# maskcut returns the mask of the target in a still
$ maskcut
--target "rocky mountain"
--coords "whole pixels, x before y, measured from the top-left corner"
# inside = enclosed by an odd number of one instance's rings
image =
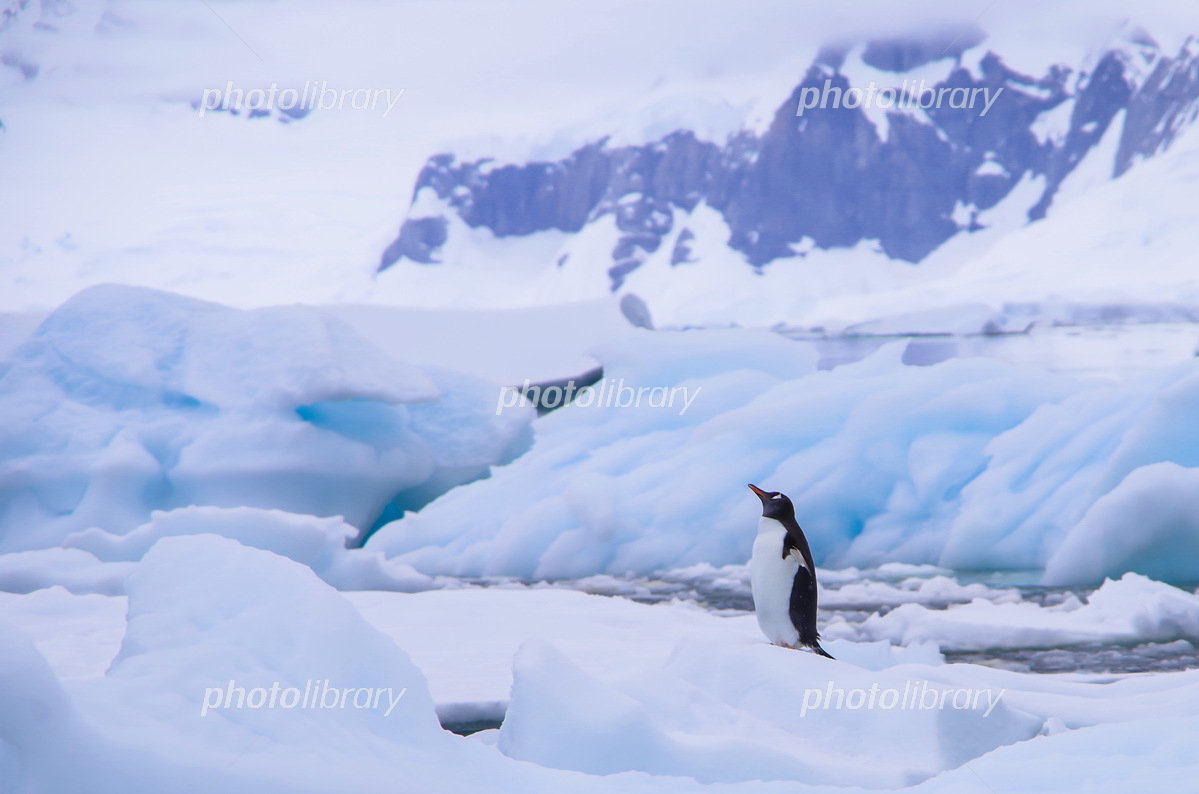
[[[1045,217],[1062,182],[1112,129],[1119,136],[1112,177],[1165,149],[1199,112],[1199,42],[1190,38],[1178,53],[1167,56],[1147,34],[1137,33],[1095,58],[1088,68],[1056,65],[1040,75],[1021,74],[984,46],[982,33],[969,33],[947,43],[934,37],[869,41],[863,46],[830,46],[822,50],[764,132],[741,131],[720,145],[682,129],[642,146],[610,146],[607,139],[590,142],[559,161],[500,164],[488,159],[461,163],[451,152],[431,157],[418,177],[408,218],[381,257],[380,271],[404,261],[429,265],[440,263],[454,214],[472,229],[486,228],[496,237],[520,237],[551,229],[573,234],[611,215],[619,232],[606,271],[613,291],[663,245],[670,245],[670,264],[681,267],[693,259],[686,219],[701,203],[719,212],[729,230],[727,244],[756,270],[811,250],[849,247],[871,240],[890,258],[918,264],[948,239],[984,228],[978,215],[1003,201],[1023,179],[1036,179],[1040,193],[1025,209],[1029,221]]]

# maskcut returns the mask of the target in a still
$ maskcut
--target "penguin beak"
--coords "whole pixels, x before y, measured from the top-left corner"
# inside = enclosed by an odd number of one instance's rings
[[[749,483],[749,488],[764,502],[767,498],[767,493],[763,491],[754,485]]]

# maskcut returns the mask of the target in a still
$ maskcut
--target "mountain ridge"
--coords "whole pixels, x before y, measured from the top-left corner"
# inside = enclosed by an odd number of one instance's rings
[[[416,181],[409,216],[380,259],[380,272],[405,260],[435,266],[448,237],[451,212],[473,229],[484,227],[497,237],[522,237],[550,229],[572,234],[611,214],[619,233],[606,272],[613,293],[671,236],[671,266],[688,264],[690,229],[674,230],[702,202],[720,213],[730,230],[727,244],[755,270],[814,249],[848,248],[873,240],[889,258],[917,264],[950,238],[982,229],[977,216],[1006,198],[1023,178],[1042,178],[1045,187],[1026,211],[1030,222],[1045,217],[1059,186],[1123,113],[1123,123],[1112,178],[1166,149],[1199,113],[1199,42],[1189,37],[1175,56],[1165,55],[1149,35],[1134,30],[1120,45],[1108,48],[1088,71],[1058,64],[1039,77],[1019,73],[982,45],[982,33],[969,31],[948,45],[910,37],[823,48],[763,134],[742,130],[720,145],[682,129],[647,144],[609,147],[607,137],[585,144],[557,161],[499,164],[487,158],[462,163],[449,152],[430,157]],[[848,92],[855,87],[846,71],[892,76],[897,90],[903,78],[953,58],[947,75],[931,85],[939,92],[984,89],[996,93],[995,107],[985,116],[976,109],[938,107],[886,110],[884,123],[859,107],[823,107],[797,116],[805,90]],[[431,190],[440,209],[421,215],[421,192]]]

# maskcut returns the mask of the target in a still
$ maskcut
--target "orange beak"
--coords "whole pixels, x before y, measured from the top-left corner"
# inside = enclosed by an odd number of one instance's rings
[[[764,500],[767,496],[766,492],[763,491],[754,485],[750,483],[748,487],[760,498]]]

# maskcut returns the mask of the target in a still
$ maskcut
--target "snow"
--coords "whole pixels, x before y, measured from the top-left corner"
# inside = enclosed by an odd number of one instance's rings
[[[125,618],[128,599],[122,596],[74,595],[58,585],[33,591],[26,595],[0,593],[0,618],[28,635],[59,679],[84,678],[102,676],[119,650],[126,627]]]
[[[1048,143],[1060,146],[1064,141],[1070,130],[1071,117],[1074,111],[1076,103],[1075,98],[1070,98],[1041,113],[1037,116],[1032,125],[1031,131],[1041,145]]]
[[[5,53],[39,68],[32,81],[6,67],[5,148],[8,177],[17,184],[64,186],[6,200],[0,258],[11,277],[0,297],[0,311],[51,310],[83,287],[107,281],[144,285],[241,307],[287,304],[370,303],[419,307],[556,305],[606,296],[614,229],[589,227],[572,239],[473,239],[470,263],[395,268],[376,277],[379,255],[399,230],[421,165],[436,152],[523,162],[560,156],[609,135],[613,145],[644,142],[682,128],[719,143],[742,128],[761,128],[792,90],[821,44],[918,31],[927,20],[947,29],[985,28],[989,38],[968,55],[992,49],[1017,71],[1040,75],[1053,63],[1086,64],[1110,46],[1128,47],[1127,13],[1120,3],[1026,4],[1023,14],[981,16],[944,0],[899,8],[864,0],[841,12],[752,2],[733,13],[716,5],[699,15],[676,3],[634,11],[636,29],[616,25],[607,5],[526,3],[504,10],[471,1],[465,13],[431,1],[391,6],[352,1],[331,28],[324,3],[294,2],[283,26],[268,6],[240,3],[219,18],[208,9],[88,1],[35,30],[36,8],[5,31]],[[918,268],[891,262],[868,244],[775,263],[763,279],[726,245],[727,234],[694,248],[702,267],[672,270],[668,263],[646,262],[654,276],[627,282],[667,324],[724,323],[846,325],[919,309],[1016,299],[1046,302],[1074,288],[1101,302],[1114,300],[1076,262],[1106,256],[1076,218],[1058,222],[1056,204],[1041,235],[1053,239],[1053,252],[1027,257],[1024,213],[1040,193],[1013,195],[1012,213],[981,213],[986,230],[951,242]],[[406,91],[392,113],[319,111],[290,125],[216,112],[201,118],[190,106],[208,86],[300,85],[316,76],[332,85]],[[1151,241],[1163,265],[1119,301],[1161,302],[1163,293],[1188,293],[1188,271],[1173,253],[1189,249],[1186,182],[1179,173],[1159,189],[1157,176],[1179,170],[1171,150],[1155,176],[1119,181],[1128,206],[1148,205],[1179,222]],[[1138,6],[1137,21],[1173,54],[1196,22],[1194,11],[1170,2]],[[1135,249],[1141,236],[1121,208],[1109,202],[1086,210],[1088,229],[1118,229]],[[1104,143],[1080,167],[1110,175],[1112,149]],[[873,73],[854,52],[844,67],[856,81],[897,77]],[[444,53],[466,51],[494,67],[485,75]],[[87,118],[89,139],[64,147],[61,136]],[[953,62],[943,58],[912,73],[942,74]],[[975,284],[989,274],[1005,283],[1001,290]],[[1014,232],[1015,257],[996,243]],[[1038,271],[1005,276],[1014,263]],[[613,59],[610,41],[623,42],[623,55]],[[557,269],[563,251],[577,267]],[[1051,19],[1030,29],[1020,18]],[[940,283],[930,291],[918,287],[931,276]]]
[[[1088,745],[1062,747],[1065,738],[1143,737],[1125,746],[1115,781],[1142,765],[1158,764],[1170,730],[1189,731],[1199,696],[1197,671],[1142,676],[1034,675],[941,661],[934,641],[830,639],[837,661],[767,645],[750,614],[722,618],[683,603],[647,605],[557,588],[474,588],[413,593],[338,593],[293,560],[213,535],[161,537],[137,564],[125,596],[73,595],[60,588],[0,596],[0,703],[5,778],[53,790],[141,791],[218,778],[231,791],[389,790],[401,776],[407,785],[525,790],[693,791],[697,782],[743,791],[826,790],[852,785],[881,790],[960,790],[964,763],[1004,790],[1036,790],[1032,784],[1004,785],[1032,762],[1052,776],[1090,760]],[[974,632],[1003,637],[1003,622],[981,620],[982,606],[1011,613],[1028,606],[1041,615],[1020,619],[1027,630],[1059,631],[1059,644],[1086,632],[1127,632],[1123,639],[1192,635],[1199,626],[1199,597],[1131,574],[1062,609],[975,601],[921,618],[935,628],[938,615],[965,615],[940,641]],[[235,685],[302,687],[314,678],[349,687],[407,687],[394,709],[213,707],[200,717],[208,693]],[[499,733],[463,740],[438,729],[434,714],[471,717],[506,715]],[[868,691],[907,690],[903,707],[838,708],[835,689]],[[1187,776],[1193,755],[1180,749],[1161,774]],[[891,575],[932,574],[934,569],[890,566]],[[55,753],[65,736],[74,748],[68,764]],[[879,620],[925,608],[909,603]]]
[[[1091,725],[1133,722],[1142,730],[1189,717],[1199,692],[1195,673],[1105,681],[1026,675],[968,665],[902,665],[875,672],[764,644],[708,643],[696,640],[681,643],[664,667],[650,667],[637,676],[591,676],[543,641],[526,643],[516,657],[512,704],[496,745],[509,755],[543,764],[603,774],[627,768],[694,776],[700,780],[799,779],[812,785],[827,782],[889,789],[909,786],[1003,746],[1033,750],[1045,734],[1088,730]],[[829,689],[869,691],[873,684],[875,691],[913,686],[925,703],[946,702],[939,708],[847,708],[822,707]],[[953,709],[951,698],[965,689],[971,698]],[[961,708],[980,692],[978,708]]]
[[[537,639],[551,642],[587,672],[618,671],[648,661],[664,663],[677,643],[685,636],[735,637],[748,642],[760,636],[752,616],[720,618],[692,605],[677,603],[646,605],[622,599],[547,587],[543,588],[437,590],[411,594],[376,592],[345,593],[346,597],[371,624],[404,647],[426,674],[440,713],[451,714],[469,704],[507,705],[512,681],[512,658],[523,641]],[[470,653],[463,653],[462,638],[469,638]]]
[[[118,651],[108,668],[76,668],[81,677],[60,678],[27,634],[8,620],[10,613],[27,625],[35,606],[4,604],[0,637],[0,773],[11,790],[126,792],[179,790],[219,782],[220,790],[242,792],[394,791],[398,779],[412,789],[599,790],[584,777],[514,763],[479,743],[440,730],[424,677],[400,648],[367,624],[354,608],[303,566],[263,550],[245,548],[230,539],[196,536],[164,538],[148,553],[129,583],[128,610]],[[235,686],[299,688],[317,679],[335,686],[405,691],[391,709],[347,705],[286,706],[282,695],[274,707],[236,707],[216,707],[201,715],[210,692]],[[48,598],[20,596],[21,601],[41,600],[44,608],[74,613],[57,623],[59,632],[84,632],[102,610],[86,597],[50,593]],[[625,791],[660,790],[641,777],[624,784]],[[73,639],[82,654],[99,655],[81,633]],[[42,637],[40,644],[61,657],[72,650]],[[696,790],[685,783],[667,790]]]
[[[384,559],[380,553],[345,548],[360,532],[339,517],[324,518],[249,507],[229,508],[192,506],[171,511],[154,511],[149,522],[124,535],[110,533],[94,527],[68,536],[64,541],[65,551],[80,549],[91,552],[99,559],[109,563],[139,560],[162,537],[210,534],[234,539],[246,546],[268,550],[307,566],[328,583],[341,589],[421,590],[434,586],[433,579],[418,573],[409,566]]]
[[[826,323],[834,319],[862,321],[888,315],[979,302],[1002,312],[1006,303],[1045,307],[1048,320],[1087,322],[1084,313],[1072,318],[1069,307],[1113,306],[1135,316],[1137,308],[1199,304],[1199,283],[1190,264],[1196,246],[1194,204],[1190,199],[1199,169],[1199,129],[1192,128],[1179,137],[1168,151],[1111,180],[1114,132],[1086,156],[1078,173],[1068,178],[1047,219],[1020,227],[972,257],[947,276],[896,289],[881,289],[859,296],[831,297],[805,319],[808,324]],[[1128,279],[1128,262],[1137,262],[1137,279]]]
[[[375,274],[379,253],[396,235],[419,167],[435,151],[519,161],[557,157],[611,132],[613,145],[645,142],[682,127],[718,143],[742,125],[761,129],[823,43],[907,30],[916,16],[966,26],[979,12],[942,0],[901,8],[864,1],[825,10],[758,1],[732,10],[713,3],[346,3],[332,16],[326,3],[180,5],[86,1],[33,5],[3,31],[1,163],[10,189],[0,202],[0,790],[19,792],[629,791],[662,792],[1190,790],[1198,773],[1199,672],[1030,674],[1002,668],[1013,653],[1085,654],[1095,647],[1192,666],[1199,641],[1199,362],[1194,360],[1196,131],[1112,181],[1113,130],[1064,183],[1046,220],[1028,225],[1024,212],[1045,185],[1030,179],[978,220],[986,229],[950,241],[917,268],[887,260],[869,240],[847,251],[800,250],[758,273],[727,247],[728,228],[709,206],[675,214],[675,230],[691,229],[694,261],[672,269],[669,238],[624,284],[653,310],[657,333],[628,327],[600,267],[619,233],[612,219],[522,242],[457,228],[453,263]],[[789,492],[820,564],[821,632],[834,661],[769,645],[748,611],[748,555],[759,510],[747,481]],[[1015,3],[980,19],[992,48],[1017,70],[1040,75],[1053,62],[1082,63],[1125,34],[1123,3]],[[346,111],[286,123],[196,112],[188,105],[209,85],[302,81],[317,75],[333,83],[406,89],[388,118]],[[621,389],[688,389],[684,406],[571,406],[538,419],[530,408],[497,408],[500,386],[577,376],[597,366]],[[1194,8],[1142,5],[1137,16],[1172,54],[1198,21]],[[255,690],[306,691],[315,681],[348,694],[338,707],[253,707]],[[853,691],[951,691],[947,706],[852,708]],[[502,728],[460,739],[437,723],[503,719]],[[759,330],[785,321],[816,342]],[[956,691],[980,693],[983,707],[956,708]],[[235,685],[250,690],[247,708],[223,702]],[[847,690],[850,706],[823,708],[832,688]],[[1046,324],[1101,321],[1108,327],[1064,330]],[[853,55],[854,82],[875,78]],[[392,517],[361,549],[346,547]],[[356,703],[368,689],[390,707]]]
[[[1007,333],[1026,331],[1030,324],[1027,320],[1017,326],[1014,322],[1010,328],[1008,318],[983,304],[968,304],[899,315],[849,326],[843,330],[846,335],[884,336],[889,335],[961,335]]]
[[[421,367],[447,367],[504,385],[521,385],[526,378],[535,383],[578,376],[599,365],[589,351],[610,339],[619,338],[629,327],[615,298],[608,296],[594,301],[520,309],[427,309],[369,305],[330,305],[322,310],[346,323],[370,342],[394,358]]]

